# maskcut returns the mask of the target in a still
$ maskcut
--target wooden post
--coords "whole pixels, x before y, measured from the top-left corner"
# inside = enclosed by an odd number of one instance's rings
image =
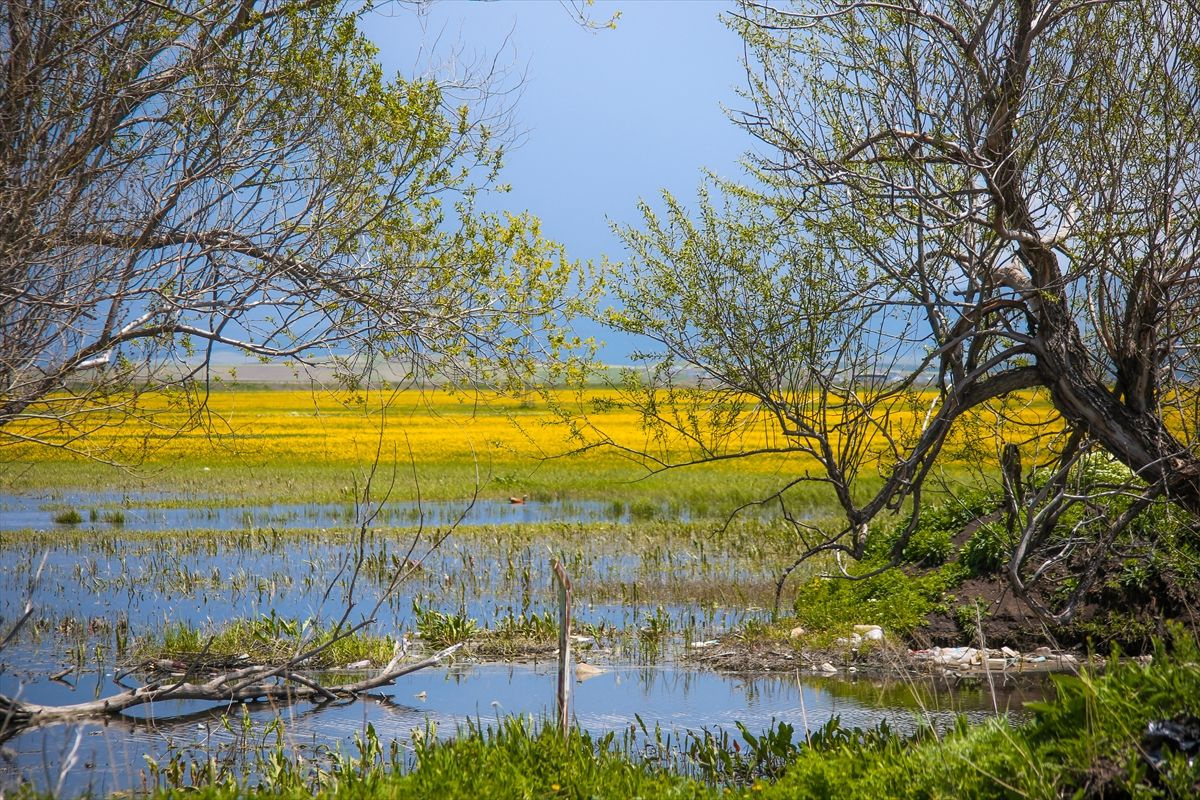
[[[552,568],[557,586],[560,624],[559,637],[557,694],[557,705],[559,728],[565,738],[567,734],[569,721],[570,665],[570,634],[572,597],[570,580],[560,562],[556,558],[552,562]]]

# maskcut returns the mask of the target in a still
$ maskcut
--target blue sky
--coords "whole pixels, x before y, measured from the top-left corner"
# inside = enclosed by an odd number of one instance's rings
[[[739,173],[738,160],[751,141],[726,118],[721,106],[744,107],[735,90],[743,84],[740,41],[717,17],[732,6],[724,2],[630,0],[599,2],[585,10],[601,22],[620,12],[616,30],[589,31],[572,19],[570,6],[550,0],[501,0],[494,2],[445,1],[431,4],[418,14],[408,7],[364,18],[361,29],[380,46],[380,59],[387,73],[422,74],[432,67],[444,72],[453,64],[489,64],[493,58],[510,73],[508,84],[520,83],[512,120],[523,135],[520,146],[509,152],[502,179],[514,187],[497,205],[513,211],[528,210],[542,219],[544,234],[565,244],[572,258],[621,260],[625,255],[608,222],[636,222],[638,198],[654,199],[663,187],[684,198],[692,196],[704,166],[731,178]],[[603,337],[610,343],[599,355],[612,364],[626,361],[632,342],[585,327],[579,332]]]

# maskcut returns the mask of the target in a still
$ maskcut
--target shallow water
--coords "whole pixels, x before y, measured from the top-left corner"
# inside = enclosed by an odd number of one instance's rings
[[[55,786],[62,775],[67,794],[90,788],[100,794],[140,786],[148,757],[163,765],[174,755],[199,760],[281,742],[292,751],[314,755],[331,748],[354,754],[354,739],[372,725],[381,741],[409,746],[414,730],[423,731],[430,722],[444,735],[471,721],[492,722],[504,714],[532,715],[537,720],[549,717],[554,704],[554,668],[553,664],[457,664],[406,675],[393,686],[371,697],[317,711],[310,703],[281,708],[259,707],[250,713],[251,725],[244,729],[240,710],[231,712],[231,731],[223,723],[224,709],[206,709],[197,703],[166,703],[155,706],[153,721],[140,716],[112,722],[52,726],[26,733],[5,743],[10,755],[0,767],[0,786],[28,780],[40,786]],[[993,713],[993,695],[979,682],[953,688],[933,683],[906,686],[862,679],[853,681],[794,675],[729,676],[677,666],[624,666],[617,666],[572,687],[574,717],[582,727],[595,733],[628,729],[640,718],[653,730],[656,724],[677,740],[682,732],[721,728],[735,733],[734,723],[740,721],[752,731],[766,729],[774,721],[787,721],[799,731],[817,729],[836,715],[845,727],[872,727],[885,720],[896,730],[911,731],[923,720],[945,730],[959,713],[976,721]],[[1039,696],[1037,685],[998,685],[994,700],[1000,711],[1018,710],[1023,699]],[[93,694],[95,675],[75,692],[59,686],[55,702],[69,702],[72,696]],[[281,735],[263,732],[276,717],[285,721]],[[68,757],[78,735],[80,744],[73,767]]]
[[[203,498],[193,498],[201,504],[187,507],[168,507],[170,496],[148,493],[68,493],[46,494],[0,494],[0,530],[103,530],[166,531],[193,528],[228,531],[256,528],[315,528],[356,525],[361,512],[351,503],[322,503],[254,505],[203,505]],[[481,500],[471,504],[460,501],[391,502],[376,511],[375,524],[444,526],[459,522],[469,525],[495,525],[546,522],[629,522],[631,511],[623,504],[592,501],[562,501],[511,503],[507,501]],[[56,523],[55,516],[71,508],[83,518],[78,524]]]
[[[635,537],[627,526],[604,522],[602,531],[579,523],[560,523],[550,538],[528,534],[518,525],[460,529],[431,547],[442,531],[374,531],[361,539],[349,528],[299,533],[182,531],[142,534],[126,531],[58,531],[8,535],[0,552],[0,619],[15,619],[26,600],[30,575],[38,574],[35,615],[22,633],[18,649],[3,656],[10,663],[78,660],[78,648],[91,652],[96,644],[119,651],[118,632],[139,636],[156,633],[169,623],[211,628],[234,618],[254,618],[268,614],[299,620],[328,621],[353,600],[355,622],[376,603],[398,566],[412,558],[421,563],[397,593],[383,599],[375,630],[396,636],[413,627],[414,607],[463,614],[486,624],[509,616],[541,614],[553,610],[550,567],[552,557],[561,557],[576,586],[576,619],[580,625],[625,629],[638,626],[651,616],[667,620],[672,633],[692,640],[709,638],[764,612],[745,610],[767,600],[776,566],[758,558],[749,543],[733,540],[719,546],[690,536]],[[361,573],[355,578],[354,562],[361,546],[364,561]]]
[[[648,726],[679,732],[743,722],[753,731],[776,719],[816,729],[838,714],[844,725],[912,727],[921,712],[942,726],[958,711],[974,717],[1018,707],[1028,686],[1000,686],[995,697],[976,684],[909,687],[784,674],[745,678],[698,671],[676,661],[687,642],[715,637],[767,613],[760,607],[779,567],[753,538],[708,539],[667,525],[639,534],[633,525],[560,522],[552,532],[517,524],[456,530],[428,555],[401,591],[383,600],[373,632],[397,637],[414,627],[414,607],[462,613],[489,627],[505,617],[552,611],[550,558],[560,557],[576,585],[576,629],[594,626],[602,639],[594,660],[609,671],[575,687],[574,716],[592,732],[627,729],[639,714]],[[0,693],[42,703],[72,703],[112,692],[113,663],[130,659],[121,649],[138,636],[157,636],[170,623],[215,629],[235,618],[277,617],[328,620],[353,601],[352,623],[377,602],[397,563],[426,553],[433,530],[424,530],[411,551],[413,531],[379,530],[360,538],[345,526],[312,532],[172,530],[161,534],[109,529],[6,534],[0,538],[0,635],[23,610],[34,573],[34,614],[0,658]],[[409,675],[372,698],[317,710],[311,704],[255,708],[244,731],[236,708],[230,730],[222,721],[227,709],[167,702],[109,723],[58,725],[24,733],[6,742],[0,764],[0,789],[24,780],[52,790],[62,778],[66,793],[139,788],[147,756],[161,764],[173,757],[204,761],[209,754],[236,760],[280,742],[292,752],[316,757],[334,747],[352,753],[354,737],[371,724],[384,742],[404,741],[433,722],[444,735],[471,718],[487,722],[507,713],[545,717],[553,706],[554,679],[548,663],[511,665],[458,663]],[[653,618],[662,637],[639,637],[635,630]],[[64,667],[73,667],[72,686],[46,679]],[[364,560],[360,576],[352,578],[359,546]],[[545,513],[532,503],[514,508],[537,515]]]

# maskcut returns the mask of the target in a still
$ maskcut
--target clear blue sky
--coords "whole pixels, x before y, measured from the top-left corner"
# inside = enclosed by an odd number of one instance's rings
[[[636,223],[638,198],[654,199],[664,187],[683,198],[692,196],[703,166],[730,177],[738,175],[737,161],[751,140],[727,120],[721,106],[744,108],[735,90],[743,84],[740,41],[717,17],[732,6],[726,2],[621,0],[597,3],[586,9],[594,20],[604,21],[620,10],[616,30],[591,31],[578,25],[567,7],[552,0],[499,0],[493,3],[447,0],[429,5],[419,14],[407,6],[363,19],[362,28],[379,46],[385,73],[417,74],[455,62],[490,64],[493,58],[510,72],[509,84],[520,83],[520,97],[514,97],[513,122],[524,134],[521,145],[509,153],[502,179],[514,188],[499,200],[500,207],[515,211],[528,210],[542,219],[544,234],[565,244],[572,258],[622,260],[625,254],[608,221]],[[613,335],[582,327],[580,332],[610,341],[600,357],[611,364],[624,362],[632,343]]]

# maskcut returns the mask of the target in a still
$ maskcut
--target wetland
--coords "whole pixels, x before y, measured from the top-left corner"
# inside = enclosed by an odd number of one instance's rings
[[[355,628],[299,668],[292,679],[335,688],[374,676],[395,658],[414,663],[448,646],[461,646],[450,658],[338,701],[253,699],[240,703],[163,699],[121,713],[0,728],[0,791],[67,796],[259,787],[306,794],[335,780],[417,780],[443,757],[495,758],[569,763],[654,781],[688,780],[689,791],[759,792],[786,767],[829,745],[876,764],[875,751],[958,737],[1016,736],[1038,721],[1036,704],[1060,702],[1060,687],[1029,661],[982,649],[982,671],[945,668],[924,650],[927,620],[942,615],[961,620],[952,643],[978,646],[957,588],[964,576],[952,563],[845,582],[829,559],[813,559],[792,574],[781,608],[774,609],[778,577],[794,560],[799,541],[775,506],[746,503],[779,487],[793,467],[771,458],[755,465],[653,475],[601,454],[547,461],[505,448],[476,447],[479,431],[548,429],[504,418],[448,417],[458,404],[447,400],[413,435],[420,445],[378,474],[355,459],[356,445],[311,447],[312,433],[298,429],[298,457],[287,456],[288,437],[305,392],[216,395],[213,402],[255,411],[241,436],[256,448],[222,461],[226,441],[182,434],[134,470],[27,454],[0,471],[0,618],[5,632],[28,612],[0,653],[0,695],[26,703],[66,707],[129,689],[196,680],[251,664],[284,662],[341,626]],[[552,732],[556,701],[558,612],[551,565],[557,559],[573,582],[571,731],[564,743]],[[817,493],[790,496],[792,520],[820,527],[830,506]],[[377,420],[367,414],[340,423],[343,442],[362,442]],[[449,768],[429,794],[461,795],[461,768]],[[625,780],[608,776],[605,791],[617,797]],[[541,794],[558,776],[515,792]],[[538,451],[565,447],[545,437]],[[489,784],[471,792],[506,793]]]
[[[427,528],[382,524],[361,538],[352,526],[354,507],[308,506],[292,515],[265,510],[270,527],[260,527],[246,508],[224,507],[220,519],[248,521],[244,526],[178,527],[168,510],[137,505],[152,498],[124,497],[125,521],[53,523],[54,508],[81,505],[82,495],[60,494],[54,500],[6,497],[3,506],[37,518],[41,530],[7,520],[0,536],[3,619],[18,617],[35,573],[35,611],[3,653],[0,694],[40,704],[69,704],[113,692],[119,675],[149,657],[188,657],[178,647],[184,632],[200,643],[239,620],[275,619],[312,626],[338,618],[346,606],[353,560],[361,557],[363,581],[356,589],[358,606],[370,606],[403,560],[420,561],[400,590],[386,599],[371,630],[386,654],[324,664],[319,679],[334,682],[378,668],[394,645],[407,638],[416,652],[426,647],[438,620],[464,620],[473,636],[452,662],[405,676],[388,687],[349,703],[228,706],[171,700],[132,710],[119,718],[42,726],[6,739],[3,783],[102,794],[168,782],[168,772],[147,765],[194,765],[216,757],[230,775],[261,768],[258,761],[281,746],[291,755],[321,764],[322,754],[351,750],[366,731],[407,748],[428,727],[448,736],[465,725],[511,716],[547,719],[555,706],[552,632],[556,627],[549,560],[558,556],[574,579],[578,656],[604,671],[577,684],[571,710],[578,725],[597,736],[645,724],[680,739],[707,728],[737,733],[736,722],[755,732],[780,721],[815,730],[837,716],[843,724],[870,728],[884,721],[901,732],[926,723],[948,729],[959,713],[976,720],[1003,710],[1018,712],[1024,699],[1043,696],[1045,683],[1037,677],[1003,680],[990,690],[984,680],[934,680],[879,673],[823,675],[797,649],[793,666],[751,674],[716,673],[697,664],[693,647],[769,626],[775,565],[787,555],[767,519],[722,527],[709,522],[635,521],[598,504],[481,503],[480,524],[462,524],[442,539],[452,504],[433,504]],[[93,494],[91,506],[101,510],[119,503],[112,498]]]

